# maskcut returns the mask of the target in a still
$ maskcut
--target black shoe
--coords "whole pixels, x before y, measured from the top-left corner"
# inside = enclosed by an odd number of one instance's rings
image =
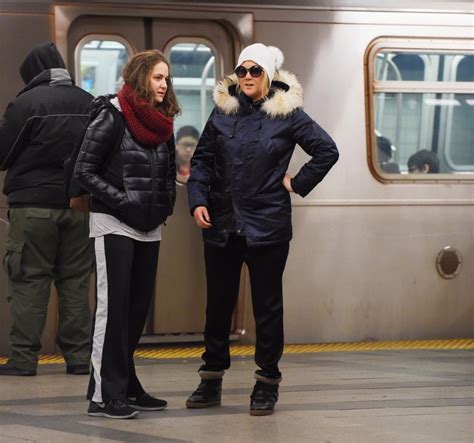
[[[218,378],[214,379],[203,379],[196,389],[186,401],[186,407],[191,409],[198,408],[204,408],[221,405],[222,378]]]
[[[101,404],[91,401],[89,407],[87,411],[87,415],[91,416],[104,417],[115,419],[127,419],[132,418],[138,415],[140,412],[123,401],[119,400],[111,400],[105,404]]]
[[[267,384],[257,380],[252,393],[250,397],[251,398],[250,407],[250,415],[258,416],[269,415],[273,413],[275,405],[278,399],[278,384]]]
[[[79,375],[88,375],[90,374],[90,370],[89,365],[83,364],[80,364],[76,365],[67,365],[66,371],[68,374]]]
[[[36,369],[25,369],[19,368],[14,366],[12,362],[11,363],[10,361],[3,365],[0,365],[0,376],[2,375],[15,376],[36,376],[37,374]]]
[[[139,396],[134,399],[130,398],[128,400],[128,404],[137,410],[150,411],[157,411],[165,409],[167,405],[167,401],[160,399],[154,397],[146,393]]]

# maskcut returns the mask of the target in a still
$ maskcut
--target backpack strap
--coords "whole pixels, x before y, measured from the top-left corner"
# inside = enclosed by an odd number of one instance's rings
[[[112,104],[108,105],[112,111],[114,115],[114,122],[113,133],[115,134],[114,147],[110,152],[102,168],[102,171],[105,171],[108,167],[116,154],[120,149],[121,144],[125,131],[125,122],[122,113]]]

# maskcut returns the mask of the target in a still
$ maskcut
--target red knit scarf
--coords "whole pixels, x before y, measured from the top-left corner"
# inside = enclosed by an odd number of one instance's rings
[[[135,139],[141,144],[147,146],[155,146],[160,144],[169,140],[173,131],[173,121],[172,117],[168,117],[156,109],[150,106],[147,101],[137,96],[128,84],[124,84],[118,94],[118,99],[128,128]]]

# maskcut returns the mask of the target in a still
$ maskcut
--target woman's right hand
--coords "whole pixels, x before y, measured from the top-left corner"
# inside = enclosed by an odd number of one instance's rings
[[[208,210],[205,206],[199,206],[197,207],[196,207],[193,214],[195,222],[200,228],[204,229],[208,229],[212,227],[212,226]]]

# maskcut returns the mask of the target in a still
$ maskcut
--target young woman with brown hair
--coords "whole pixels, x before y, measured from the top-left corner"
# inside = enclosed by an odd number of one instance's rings
[[[150,50],[135,55],[123,69],[124,84],[116,96],[103,96],[96,99],[92,106],[100,107],[97,117],[88,127],[75,168],[75,177],[79,184],[91,194],[90,213],[90,236],[95,239],[97,278],[97,302],[93,337],[92,370],[87,397],[90,401],[88,415],[115,418],[131,418],[138,415],[138,410],[159,410],[166,407],[166,401],[155,398],[146,393],[136,376],[133,355],[144,327],[154,289],[161,234],[161,225],[172,212],[175,199],[175,145],[173,135],[173,118],[180,110],[171,84],[169,62],[160,51]],[[117,131],[117,121],[121,126],[121,131]]]

